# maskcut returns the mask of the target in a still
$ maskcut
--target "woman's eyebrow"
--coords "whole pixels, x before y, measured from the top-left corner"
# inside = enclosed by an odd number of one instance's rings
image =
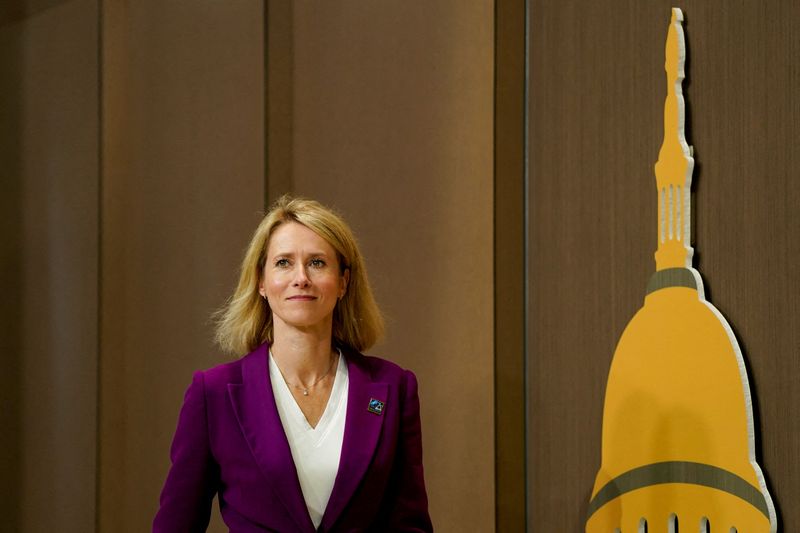
[[[327,257],[331,256],[327,252],[321,251],[302,252],[298,254],[299,253],[292,251],[285,251],[279,250],[272,254],[271,253],[271,257],[288,256],[303,255],[301,256],[310,257],[319,256],[323,257]]]

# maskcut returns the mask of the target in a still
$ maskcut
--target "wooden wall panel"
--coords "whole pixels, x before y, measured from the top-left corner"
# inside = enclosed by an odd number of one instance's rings
[[[654,268],[656,224],[654,163],[660,146],[665,85],[663,49],[672,2],[611,1],[568,3],[541,0],[530,2],[530,138],[529,315],[528,524],[531,531],[581,531],[599,459],[602,406],[609,363],[621,331],[643,301],[645,285]],[[800,7],[790,2],[683,2],[689,59],[687,66],[688,140],[695,147],[694,228],[695,263],[705,278],[707,295],[729,320],[744,351],[755,396],[761,458],[784,532],[800,529],[800,508],[793,503],[800,497],[799,421],[790,414],[800,399],[800,312],[800,286],[793,280],[800,257],[800,183],[796,178],[800,129],[800,105],[797,100]]]
[[[234,288],[241,254],[264,210],[264,4],[257,0],[241,2],[189,1],[172,2],[107,0],[103,2],[103,142],[101,307],[99,527],[105,533],[149,531],[169,464],[169,448],[184,394],[194,370],[210,367],[228,360],[212,342],[211,312],[222,305]],[[215,508],[212,531],[224,531]]]
[[[0,233],[0,362],[0,513],[2,530],[25,533],[46,531],[83,532],[94,529],[95,509],[97,340],[98,128],[97,2],[91,0],[51,1],[4,2],[0,10]]]
[[[364,251],[378,299],[389,320],[387,341],[371,350],[417,372],[420,385],[426,477],[432,517],[438,532],[492,531],[494,527],[493,334],[493,3],[451,1],[393,3],[352,0],[333,3],[293,2],[293,78],[291,140],[291,189],[338,207],[354,227]],[[269,126],[269,138],[287,135],[280,121]],[[270,196],[281,193],[273,184],[282,182],[283,176],[269,176]]]

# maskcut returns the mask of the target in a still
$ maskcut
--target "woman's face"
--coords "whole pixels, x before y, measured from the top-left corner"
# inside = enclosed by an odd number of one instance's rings
[[[349,277],[349,270],[342,274],[335,250],[327,241],[305,226],[294,222],[281,224],[273,233],[268,244],[263,276],[259,285],[259,293],[266,298],[273,314],[273,323],[277,334],[287,328],[305,329],[326,328],[330,332],[334,307],[338,299],[344,295]]]

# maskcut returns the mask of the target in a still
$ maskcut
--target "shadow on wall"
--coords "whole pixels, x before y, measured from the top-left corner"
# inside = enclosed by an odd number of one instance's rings
[[[34,15],[34,14],[67,2],[69,0],[4,0],[0,5],[0,31],[3,31],[8,25]],[[3,62],[2,69],[4,74],[9,73],[5,68],[7,64]],[[4,52],[3,61],[7,59]],[[6,88],[6,83],[2,86]]]
[[[20,159],[21,117],[20,77],[21,35],[10,21],[22,19],[26,11],[20,3],[11,2],[0,7],[0,92],[3,96],[0,103],[0,295],[0,351],[2,358],[0,369],[0,429],[0,485],[5,488],[0,495],[0,515],[9,531],[19,531],[19,497],[21,454],[20,446],[21,424],[21,313],[22,258],[21,165]]]

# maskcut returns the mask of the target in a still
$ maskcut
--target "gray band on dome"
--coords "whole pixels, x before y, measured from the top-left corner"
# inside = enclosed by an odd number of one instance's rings
[[[672,287],[685,287],[693,289],[697,289],[696,281],[691,271],[685,268],[670,268],[655,272],[651,277],[647,285],[646,293],[649,294],[663,288]]]
[[[642,466],[624,473],[607,483],[590,502],[587,514],[587,519],[605,504],[630,491],[655,485],[673,483],[693,484],[712,488],[729,493],[751,504],[769,519],[769,510],[764,496],[761,491],[739,476],[729,471],[708,464],[680,461],[669,461]]]

